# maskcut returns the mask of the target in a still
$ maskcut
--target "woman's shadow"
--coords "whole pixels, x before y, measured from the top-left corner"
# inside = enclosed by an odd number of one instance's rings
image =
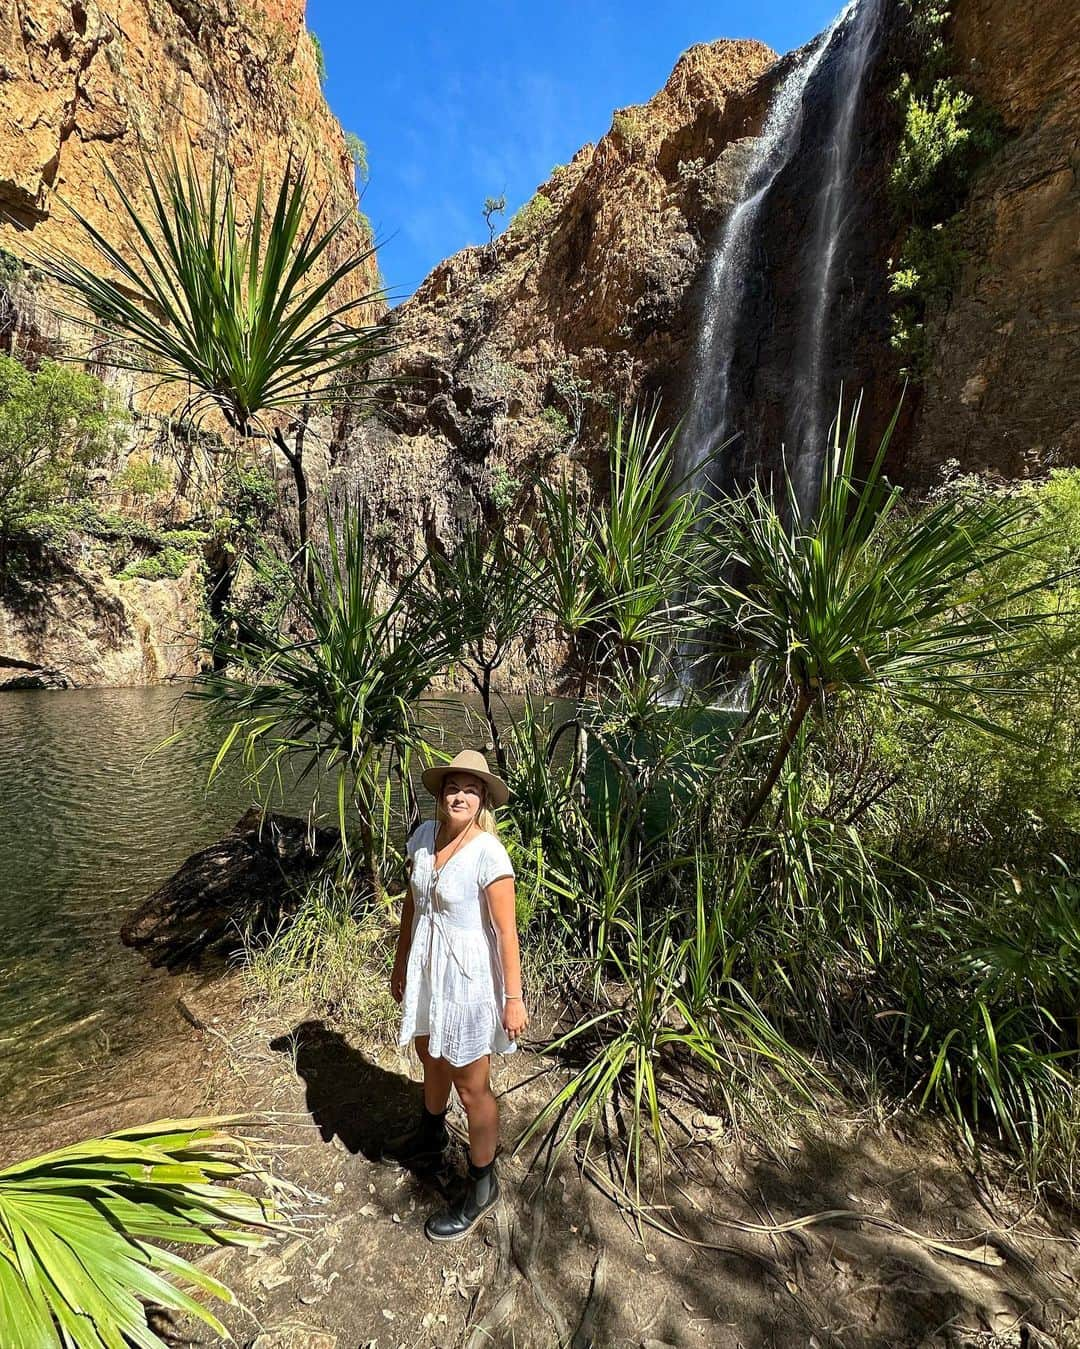
[[[296,1072],[306,1083],[306,1104],[323,1140],[329,1143],[336,1135],[351,1154],[362,1153],[367,1160],[380,1161],[382,1148],[391,1134],[405,1127],[418,1116],[423,1097],[420,1084],[379,1067],[321,1021],[312,1020],[301,1023],[290,1032],[271,1041],[270,1049],[295,1056]]]

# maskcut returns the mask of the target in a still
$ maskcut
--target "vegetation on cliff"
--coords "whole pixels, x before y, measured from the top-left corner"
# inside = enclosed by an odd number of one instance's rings
[[[901,117],[901,132],[888,178],[892,200],[900,225],[899,251],[890,269],[889,288],[895,298],[890,343],[905,362],[904,372],[917,379],[925,375],[930,357],[925,328],[928,312],[947,303],[958,277],[961,260],[955,243],[956,219],[978,167],[1002,144],[998,118],[950,72],[950,55],[945,33],[952,12],[952,0],[902,0],[906,18],[901,71],[891,95]]]
[[[129,430],[129,418],[117,399],[97,378],[73,367],[45,360],[33,371],[11,357],[0,354],[0,565],[13,535],[30,514],[45,507],[85,496],[92,470],[108,462],[116,453]]]

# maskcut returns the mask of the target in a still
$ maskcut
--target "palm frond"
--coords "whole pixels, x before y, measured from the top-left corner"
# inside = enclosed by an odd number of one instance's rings
[[[249,1142],[223,1131],[235,1118],[160,1120],[35,1157],[0,1171],[0,1335],[5,1345],[83,1349],[114,1349],[127,1341],[149,1349],[164,1349],[164,1341],[146,1325],[146,1302],[195,1316],[223,1337],[226,1330],[201,1299],[208,1296],[230,1304],[235,1298],[225,1285],[170,1249],[169,1245],[261,1247],[282,1223],[272,1204],[237,1184],[262,1174],[257,1151]]]
[[[161,177],[145,155],[143,161],[150,208],[143,213],[109,167],[105,171],[135,246],[128,250],[113,243],[75,207],[65,202],[98,254],[97,264],[85,264],[57,250],[43,250],[38,262],[84,308],[62,316],[106,341],[121,344],[121,354],[110,354],[111,365],[152,376],[159,385],[174,385],[186,410],[196,417],[213,406],[236,428],[244,432],[263,414],[355,396],[369,379],[366,368],[373,356],[387,348],[381,328],[351,322],[359,309],[374,303],[375,292],[337,299],[374,252],[368,247],[331,262],[333,248],[342,237],[348,213],[326,222],[324,202],[310,209],[310,183],[305,165],[286,165],[272,210],[267,209],[265,185],[260,177],[249,227],[240,224],[231,169],[216,160],[206,176],[199,174],[190,151],[182,164],[172,153]]]

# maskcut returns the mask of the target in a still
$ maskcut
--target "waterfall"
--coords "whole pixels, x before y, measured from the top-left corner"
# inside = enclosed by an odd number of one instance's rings
[[[733,407],[732,370],[737,335],[746,313],[751,286],[762,270],[758,240],[762,216],[774,185],[801,146],[807,89],[828,54],[836,47],[835,82],[839,89],[832,103],[820,193],[816,198],[809,244],[808,289],[784,302],[800,309],[797,348],[792,360],[796,374],[784,418],[789,447],[806,449],[797,468],[809,487],[816,481],[827,420],[824,410],[835,398],[837,390],[824,388],[830,352],[828,321],[845,230],[858,110],[883,0],[851,0],[790,68],[775,91],[743,185],[742,196],[723,225],[709,261],[703,289],[701,319],[690,362],[689,399],[679,443],[680,470],[695,487],[708,483],[708,461],[725,437],[739,428],[735,418],[747,410]]]
[[[704,485],[706,462],[728,430],[732,349],[753,256],[754,229],[763,203],[798,142],[806,86],[819,65],[834,32],[846,13],[846,9],[787,73],[774,94],[744,182],[742,198],[728,216],[709,261],[700,324],[691,363],[691,398],[680,438],[680,459],[683,475],[692,475],[693,486]]]
[[[882,0],[861,0],[841,16],[846,29],[840,46],[835,83],[840,95],[824,149],[827,176],[817,199],[809,253],[812,264],[806,294],[809,311],[798,350],[795,394],[787,422],[787,444],[798,451],[795,466],[795,483],[804,504],[815,499],[828,430],[837,398],[837,389],[826,384],[831,348],[828,321],[836,286],[836,267],[852,203],[851,182],[856,136],[856,119],[877,31]]]

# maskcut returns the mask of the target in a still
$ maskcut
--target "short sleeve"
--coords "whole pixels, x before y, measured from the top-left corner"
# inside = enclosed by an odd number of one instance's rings
[[[478,874],[478,880],[481,887],[485,888],[494,881],[504,877],[513,877],[515,873],[512,862],[506,849],[499,839],[492,835],[485,837],[485,844]]]
[[[407,873],[411,874],[416,853],[425,843],[427,830],[430,822],[424,821],[414,829],[407,839],[405,844],[406,854],[405,864]]]

